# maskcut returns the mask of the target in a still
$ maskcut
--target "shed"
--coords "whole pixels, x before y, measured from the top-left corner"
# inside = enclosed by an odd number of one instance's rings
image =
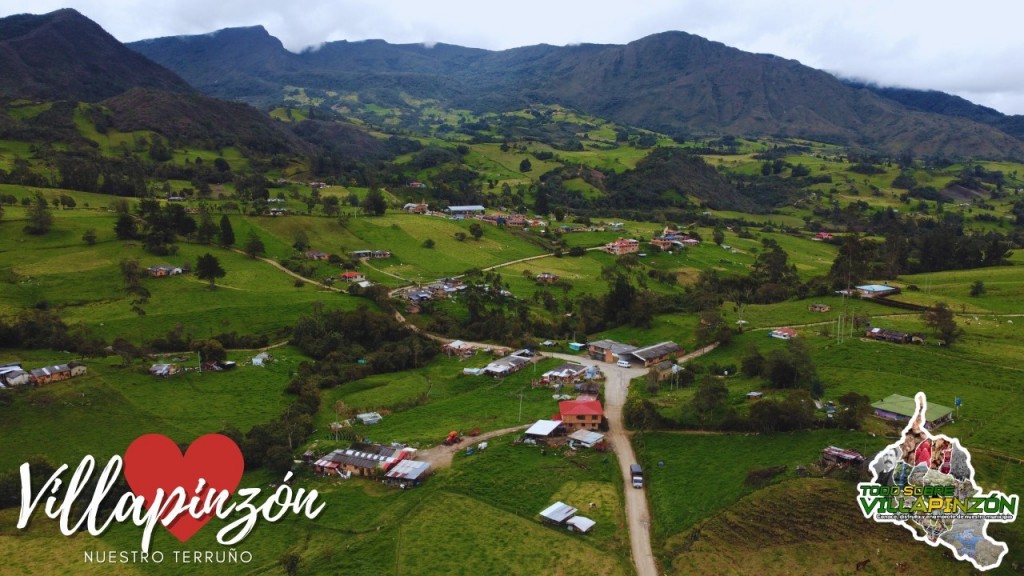
[[[822,450],[822,462],[840,465],[848,465],[850,464],[857,465],[861,463],[865,460],[864,456],[859,452],[854,450],[848,450],[833,446],[829,446]]]
[[[914,398],[893,393],[882,400],[872,404],[875,416],[883,419],[901,422],[908,422],[916,412],[916,404]],[[933,402],[928,402],[926,407],[925,420],[925,428],[934,429],[952,419],[953,409]]]
[[[746,394],[746,398],[749,400],[753,400],[762,398],[764,395],[764,393],[759,391],[751,391]]]
[[[537,421],[526,430],[524,434],[531,437],[538,438],[547,438],[554,434],[557,429],[562,425],[562,422],[557,420],[546,420],[542,419]]]
[[[684,351],[681,346],[671,341],[666,341],[634,350],[630,353],[642,362],[645,368],[663,361],[680,356]]]
[[[588,430],[580,429],[569,435],[571,443],[580,445],[586,448],[592,448],[599,443],[604,440],[604,435],[598,432]]]
[[[596,525],[595,521],[589,518],[582,516],[573,516],[565,522],[569,529],[569,530],[582,533],[586,533]]]
[[[365,413],[357,414],[356,417],[363,424],[369,425],[374,424],[380,423],[382,421],[382,417],[379,413],[373,412]]]
[[[575,515],[578,510],[577,509],[562,502],[558,501],[550,506],[543,510],[540,514],[546,521],[558,524],[564,523]]]
[[[573,342],[568,344],[568,346],[570,350],[575,351],[579,351],[583,350],[586,345],[587,344],[577,342]]]
[[[401,460],[390,469],[385,475],[384,480],[385,484],[392,485],[396,485],[402,488],[417,486],[424,480],[430,470],[430,465],[428,462],[411,460]]]

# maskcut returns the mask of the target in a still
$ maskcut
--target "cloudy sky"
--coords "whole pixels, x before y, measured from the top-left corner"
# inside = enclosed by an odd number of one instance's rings
[[[3,0],[0,14],[43,13],[65,7],[75,8],[124,42],[163,36],[206,33],[226,27],[262,25],[292,51],[327,41],[378,38],[394,43],[441,42],[488,49],[500,49],[542,43],[561,45],[585,42],[622,44],[662,30],[681,30],[748,51],[775,54],[838,74],[890,85],[950,92],[1010,114],[1024,114],[1024,38],[1018,27],[1024,16],[1024,4],[999,0],[976,0],[967,3],[950,0],[777,0],[642,0],[631,2],[604,0],[525,0],[502,2],[457,0],[158,0]]]

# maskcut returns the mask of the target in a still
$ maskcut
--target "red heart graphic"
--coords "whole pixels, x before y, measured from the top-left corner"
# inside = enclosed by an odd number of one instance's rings
[[[185,491],[187,502],[196,495],[196,489],[200,479],[206,480],[203,489],[199,492],[200,504],[197,508],[201,509],[211,488],[217,492],[225,490],[233,494],[244,472],[244,459],[238,447],[229,437],[218,434],[204,435],[193,442],[183,456],[177,445],[168,437],[158,434],[147,434],[137,438],[128,448],[124,457],[124,476],[135,495],[144,498],[147,510],[151,507],[158,489],[163,489],[165,502],[175,488],[180,487]],[[215,515],[213,511],[197,519],[185,512],[179,515],[166,529],[182,542],[187,541]]]

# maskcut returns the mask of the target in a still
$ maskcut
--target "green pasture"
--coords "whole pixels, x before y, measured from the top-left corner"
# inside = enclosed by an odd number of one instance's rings
[[[557,412],[557,402],[552,399],[552,390],[548,388],[531,389],[530,381],[563,362],[555,359],[545,359],[534,367],[529,366],[517,373],[502,379],[462,374],[463,367],[483,367],[493,359],[490,355],[481,353],[461,363],[448,359],[438,359],[428,367],[399,374],[379,375],[324,391],[323,407],[316,420],[323,434],[322,443],[329,440],[328,424],[338,419],[333,409],[337,400],[342,400],[352,409],[360,411],[379,411],[385,419],[377,425],[354,424],[352,432],[379,442],[400,442],[426,446],[436,445],[452,430],[467,432],[475,428],[485,431],[528,424]]]
[[[186,372],[167,378],[155,378],[146,372],[151,363],[162,361],[172,362],[175,355],[165,360],[141,361],[123,368],[118,357],[84,361],[89,371],[83,376],[15,393],[13,405],[4,407],[0,427],[9,444],[0,457],[0,470],[10,470],[34,454],[45,453],[52,461],[75,463],[88,453],[102,460],[113,454],[122,454],[133,439],[144,433],[161,433],[180,443],[190,442],[200,435],[218,431],[231,424],[244,432],[254,425],[275,419],[292,399],[283,392],[291,374],[305,358],[295,349],[286,347],[272,351],[276,361],[262,368],[244,365],[253,353],[231,353],[228,357],[240,363],[235,370],[220,372]],[[21,361],[25,367],[31,369],[74,360],[72,356],[58,352],[37,351],[5,355],[5,361]],[[194,354],[185,354],[188,360],[178,363],[183,366],[198,366],[198,361]]]

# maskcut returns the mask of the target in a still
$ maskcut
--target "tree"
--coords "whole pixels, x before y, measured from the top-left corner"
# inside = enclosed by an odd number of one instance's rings
[[[963,330],[959,328],[955,320],[953,312],[945,302],[938,302],[934,307],[927,310],[922,314],[922,319],[924,323],[933,329],[937,337],[947,345],[951,345],[963,334]]]
[[[142,307],[147,303],[151,293],[142,284],[143,270],[138,260],[134,259],[122,259],[119,264],[125,292],[130,298],[131,310],[140,317],[144,316],[145,312]]]
[[[725,234],[724,230],[721,225],[717,225],[713,230],[713,240],[715,244],[721,245],[725,240]]]
[[[984,282],[980,280],[976,280],[972,285],[970,291],[970,296],[975,297],[981,296],[986,293],[986,289],[984,285]]]
[[[265,248],[264,244],[258,235],[254,231],[250,230],[247,240],[244,246],[244,251],[249,257],[254,259],[265,252]]]
[[[728,390],[722,381],[709,375],[705,377],[699,386],[690,402],[690,406],[697,415],[700,420],[702,425],[707,425],[712,419],[717,411],[722,408],[728,396]]]
[[[229,247],[235,244],[235,237],[232,226],[228,217],[225,213],[220,220],[219,226],[220,230],[220,235],[219,240],[221,246]]]
[[[196,274],[198,278],[209,281],[209,289],[215,289],[215,283],[216,279],[225,276],[226,272],[221,266],[218,259],[210,253],[206,253],[198,258],[196,268]]]
[[[72,196],[65,194],[61,194],[59,197],[59,203],[62,209],[72,209],[76,207],[76,202]]]
[[[387,202],[382,193],[378,188],[371,188],[366,197],[361,204],[364,210],[369,214],[376,216],[381,216],[386,212],[387,206]]]
[[[520,172],[528,172],[532,170],[532,165],[528,158],[524,158],[521,162],[519,168]]]
[[[432,239],[428,238],[423,241],[422,246],[423,247],[428,249],[432,249],[435,245],[435,241]]]
[[[483,236],[484,232],[483,228],[479,223],[475,223],[470,224],[469,229],[470,234],[475,238],[473,239],[479,240]]]
[[[85,230],[82,236],[82,240],[91,246],[95,244],[97,239],[96,230],[93,228],[89,228]]]
[[[33,235],[40,235],[44,234],[50,230],[53,224],[53,217],[47,201],[41,194],[37,192],[34,199],[29,206],[27,213],[28,223],[23,229],[25,233]]]
[[[212,242],[218,231],[217,225],[215,225],[209,212],[204,209],[201,213],[200,220],[196,230],[196,241],[201,244],[206,245],[210,244]]]
[[[836,416],[837,425],[844,428],[858,429],[862,426],[863,422],[873,411],[869,397],[855,392],[849,392],[838,399],[840,409]]]
[[[227,354],[223,345],[219,340],[211,338],[212,339],[201,339],[192,341],[189,346],[192,351],[198,353],[200,358],[200,363],[211,362],[222,362],[226,360]]]

